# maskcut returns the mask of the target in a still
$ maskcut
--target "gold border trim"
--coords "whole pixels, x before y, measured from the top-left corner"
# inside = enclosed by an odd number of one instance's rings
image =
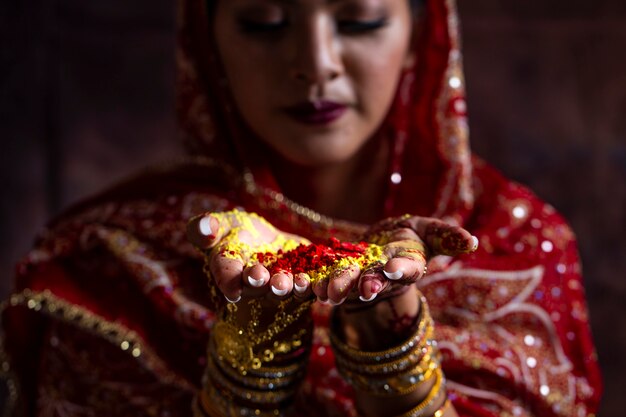
[[[27,289],[22,292],[11,295],[9,299],[0,304],[0,316],[9,307],[25,307],[35,313],[39,313],[49,317],[72,325],[77,328],[98,336],[114,345],[140,363],[143,367],[154,375],[164,384],[175,385],[182,389],[194,392],[198,390],[192,383],[171,371],[167,365],[146,343],[136,332],[118,323],[109,321],[85,308],[62,299],[47,290],[37,292]],[[12,371],[9,356],[4,348],[4,329],[0,335],[0,378],[5,380],[9,393],[9,399],[2,416],[12,416],[19,398],[19,383]]]

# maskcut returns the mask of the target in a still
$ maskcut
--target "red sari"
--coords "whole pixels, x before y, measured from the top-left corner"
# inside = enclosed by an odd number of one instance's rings
[[[327,238],[353,239],[367,227],[320,215],[283,197],[266,167],[251,164],[246,152],[252,145],[236,114],[228,112],[230,97],[219,82],[220,70],[214,60],[204,64],[196,57],[211,56],[211,45],[193,43],[199,29],[190,19],[190,1],[180,1],[179,115],[194,154],[206,156],[151,170],[67,210],[42,232],[34,249],[17,267],[16,291],[2,307],[2,372],[10,391],[9,412],[32,416],[192,416],[191,403],[201,384],[206,358],[206,344],[214,321],[200,256],[184,238],[187,219],[204,211],[221,211],[239,207],[258,213],[281,229],[315,240]],[[417,66],[403,74],[395,102],[379,133],[393,145],[384,217],[406,214],[434,216],[465,227],[481,240],[478,252],[453,258],[435,257],[419,286],[431,305],[450,396],[460,416],[591,416],[596,412],[601,392],[601,380],[589,328],[575,237],[560,215],[522,186],[507,180],[469,151],[457,17],[453,0],[428,0],[425,34],[417,46]],[[316,328],[309,370],[299,396],[300,415],[356,416],[351,389],[336,372],[327,334],[329,307],[314,306]]]

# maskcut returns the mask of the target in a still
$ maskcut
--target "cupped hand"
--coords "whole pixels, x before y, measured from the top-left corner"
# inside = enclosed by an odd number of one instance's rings
[[[388,293],[395,288],[409,285],[420,279],[426,272],[426,265],[430,258],[437,255],[453,256],[474,251],[478,246],[478,239],[463,228],[446,223],[440,219],[414,216],[405,216],[398,218],[391,218],[374,225],[366,235],[364,240],[382,246],[382,254],[379,261],[362,270],[355,265],[332,274],[329,279],[313,288],[315,294],[321,299],[327,298],[332,304],[338,304],[347,299],[356,300],[357,297],[366,302],[374,300],[379,294]]]
[[[286,233],[279,230],[257,214],[236,210],[227,212],[210,212],[195,217],[188,222],[187,233],[189,241],[207,255],[209,270],[216,285],[229,302],[238,302],[242,296],[258,298],[266,296],[278,299],[285,297],[293,291],[294,278],[289,272],[277,271],[272,275],[263,264],[263,254],[293,249],[302,243],[309,244],[307,240],[296,235]]]

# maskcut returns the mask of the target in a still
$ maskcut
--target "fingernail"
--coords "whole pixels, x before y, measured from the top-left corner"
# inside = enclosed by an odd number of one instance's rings
[[[403,272],[400,270],[398,270],[392,273],[386,272],[388,271],[383,270],[384,275],[389,279],[392,280],[398,280],[403,277]]]
[[[477,237],[476,236],[472,236],[473,245],[471,250],[475,250],[477,249],[479,245],[479,241]]]
[[[282,296],[286,295],[289,291],[288,289],[282,289],[284,290],[279,289],[272,285],[271,288],[273,293],[278,296]]]
[[[348,297],[344,297],[344,298],[340,300],[337,302],[335,302],[329,299],[328,301],[330,305],[335,306],[342,304],[347,298]]]
[[[225,294],[224,296],[225,298],[228,302],[233,304],[236,303],[241,300],[241,295],[240,295],[235,299],[233,300],[229,299]]]
[[[373,293],[369,298],[366,298],[362,296],[359,296],[360,300],[364,302],[369,302],[376,298],[378,294],[377,293]]]
[[[213,234],[210,224],[210,218],[209,216],[205,216],[200,220],[199,225],[199,229],[201,234],[205,236],[209,236]]]
[[[305,292],[307,288],[307,285],[301,286],[294,282],[294,288],[297,293],[301,293],[300,294]]]
[[[248,276],[247,279],[251,286],[255,287],[259,287],[263,286],[264,282],[264,280],[262,279],[255,279],[251,276]]]

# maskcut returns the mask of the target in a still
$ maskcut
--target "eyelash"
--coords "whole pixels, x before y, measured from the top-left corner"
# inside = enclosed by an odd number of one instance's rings
[[[348,34],[362,34],[376,31],[388,25],[388,21],[385,17],[381,19],[368,21],[361,21],[357,20],[353,21],[338,21],[338,27],[339,31]]]
[[[388,25],[388,21],[386,17],[381,19],[368,21],[348,20],[338,21],[337,25],[338,31],[350,35],[354,35],[363,34],[376,31]],[[251,21],[242,20],[238,22],[241,30],[246,33],[267,33],[265,34],[277,33],[287,27],[289,22],[285,20],[275,23],[262,23]]]

